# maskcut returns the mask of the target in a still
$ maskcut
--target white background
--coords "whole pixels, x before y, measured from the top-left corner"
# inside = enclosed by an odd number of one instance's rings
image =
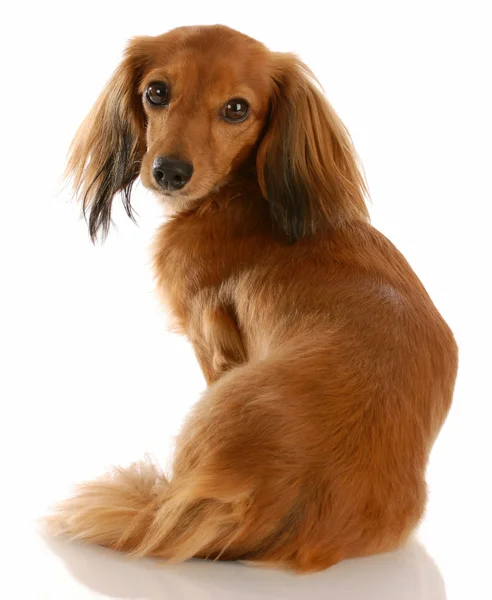
[[[0,18],[1,69],[0,118],[1,385],[0,597],[16,600],[115,598],[154,600],[165,598],[300,598],[440,600],[446,596],[453,600],[491,598],[491,491],[491,266],[491,23],[489,2],[387,1],[266,2],[216,0],[100,2],[25,2],[2,6]],[[188,343],[166,332],[165,316],[154,298],[148,248],[161,214],[154,198],[139,187],[133,197],[140,224],[136,227],[116,208],[117,229],[103,246],[93,247],[69,193],[60,183],[65,153],[74,132],[118,62],[126,40],[133,35],[161,33],[181,24],[225,23],[265,42],[271,49],[297,52],[319,77],[329,97],[350,130],[366,170],[372,196],[372,223],[390,238],[407,257],[455,333],[462,353],[454,405],[432,455],[428,473],[431,500],[417,541],[395,554],[348,562],[320,574],[301,578],[248,567],[197,562],[166,569],[147,562],[132,565],[105,553],[43,539],[36,532],[34,521],[54,502],[66,496],[73,483],[102,474],[111,464],[126,464],[150,451],[166,467],[173,437],[204,384]]]

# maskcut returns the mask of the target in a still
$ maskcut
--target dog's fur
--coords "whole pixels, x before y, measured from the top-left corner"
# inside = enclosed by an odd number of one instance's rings
[[[368,224],[364,182],[348,132],[315,84],[309,71],[294,55],[269,52],[261,43],[223,26],[181,28],[158,37],[137,38],[129,44],[124,59],[74,139],[68,167],[88,215],[91,237],[108,231],[113,196],[121,191],[129,216],[131,185],[139,175],[146,186],[160,193],[152,178],[152,164],[157,155],[177,156],[194,164],[194,174],[184,190],[161,196],[172,215],[158,233],[155,246],[155,271],[159,290],[173,314],[176,326],[191,340],[209,386],[180,433],[170,482],[150,463],[137,464],[80,487],[73,498],[60,506],[51,523],[56,531],[128,553],[178,560],[196,557],[258,561],[306,572],[325,568],[343,559],[389,550],[403,543],[422,516],[426,498],[425,471],[429,453],[450,406],[457,367],[457,350],[453,336],[405,259],[383,235]],[[243,123],[226,123],[219,110],[232,96],[248,99],[252,114]],[[144,97],[147,84],[162,79],[171,85],[170,107],[151,107]]]

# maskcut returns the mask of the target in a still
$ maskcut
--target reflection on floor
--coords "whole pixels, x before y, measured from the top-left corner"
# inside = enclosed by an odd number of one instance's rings
[[[136,600],[206,600],[256,599],[285,600],[295,599],[310,600],[422,600],[445,600],[446,596],[443,580],[435,564],[422,546],[414,539],[397,552],[360,559],[346,561],[321,573],[301,576],[275,570],[248,566],[237,563],[216,563],[196,560],[177,565],[163,565],[151,560],[132,560],[108,551],[60,539],[42,539],[56,559],[57,567],[69,570],[71,581],[78,582],[77,598],[106,598]],[[72,595],[67,591],[49,589],[47,597],[53,600],[64,600]]]

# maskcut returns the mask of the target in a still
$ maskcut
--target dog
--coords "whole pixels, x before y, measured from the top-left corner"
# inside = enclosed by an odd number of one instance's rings
[[[169,218],[156,234],[154,262],[157,289],[173,317],[174,326],[190,339],[208,387],[191,412],[177,440],[172,478],[167,479],[154,463],[145,460],[78,487],[73,497],[60,504],[50,518],[51,531],[133,555],[180,561],[193,557],[254,562],[305,573],[324,569],[344,559],[389,551],[404,543],[421,519],[426,501],[425,471],[429,453],[451,405],[458,360],[455,338],[402,254],[368,222],[366,183],[350,136],[308,68],[293,54],[273,52],[257,41],[225,26],[182,27],[157,37],[137,37],[129,43],[123,59],[73,140],[67,165],[77,195],[82,201],[92,239],[109,232],[113,198],[120,192],[127,213],[132,218],[131,189],[137,177],[165,204]]]

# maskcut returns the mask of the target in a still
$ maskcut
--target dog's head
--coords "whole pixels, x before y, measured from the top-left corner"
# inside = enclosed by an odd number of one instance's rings
[[[133,216],[130,200],[132,185],[137,177],[176,211],[184,210],[200,202],[233,180],[248,165],[270,207],[272,221],[293,240],[314,233],[321,224],[367,216],[364,198],[365,188],[350,139],[342,123],[316,86],[308,69],[293,55],[271,52],[259,42],[224,26],[178,28],[162,36],[136,38],[128,46],[123,60],[79,130],[72,144],[68,167],[89,218],[90,233],[93,240],[101,229],[104,235],[110,226],[112,198],[120,191],[128,215]]]

